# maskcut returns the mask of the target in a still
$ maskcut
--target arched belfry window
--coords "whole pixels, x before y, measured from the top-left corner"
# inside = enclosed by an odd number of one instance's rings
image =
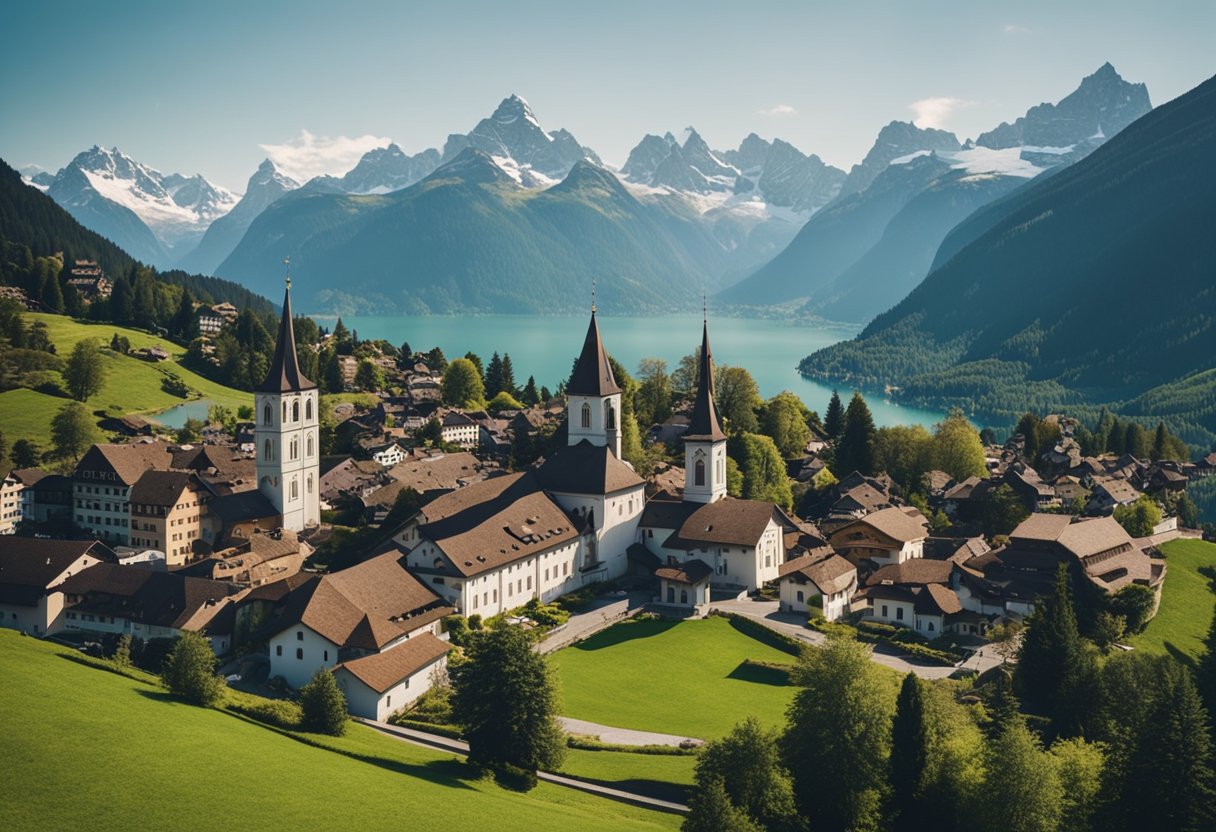
[[[306,455],[309,457],[313,456],[314,452],[314,441],[311,433],[306,439]]]
[[[293,403],[293,409],[292,407],[293,414],[292,418],[293,422],[298,422],[300,418],[300,406],[298,401]]]
[[[616,429],[615,411],[610,402],[606,406],[606,417],[605,422],[607,431]]]
[[[271,426],[273,417],[272,416],[272,411],[271,407],[269,403],[267,403],[264,408],[264,416],[263,421],[265,426]]]
[[[306,400],[305,407],[305,418],[310,421],[313,417],[312,410],[312,402],[310,398]]]
[[[586,429],[591,427],[591,406],[587,403],[583,403],[581,411],[581,426]]]
[[[282,407],[282,419],[285,423],[287,420],[288,411],[287,408],[287,402],[283,400]]]
[[[696,486],[705,486],[705,464],[703,460],[698,459],[695,464],[694,482]]]
[[[272,440],[267,439],[264,444],[264,460],[268,462],[273,461],[273,447]]]

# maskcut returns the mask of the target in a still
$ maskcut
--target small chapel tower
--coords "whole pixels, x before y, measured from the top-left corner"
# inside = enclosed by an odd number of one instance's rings
[[[585,341],[567,388],[568,408],[568,444],[574,446],[584,439],[593,445],[610,447],[619,460],[621,452],[621,389],[617,384],[601,340],[593,302],[591,318]]]
[[[711,503],[726,496],[726,437],[720,425],[714,400],[714,385],[712,359],[706,319],[703,325],[703,340],[700,354],[698,387],[689,426],[683,437],[685,449],[685,484],[683,499],[688,502]]]
[[[319,405],[317,385],[303,375],[299,366],[294,334],[290,294],[291,281],[288,274],[279,330],[274,354],[267,377],[255,390],[255,411],[256,471],[259,490],[282,515],[282,527],[297,532],[319,524]]]

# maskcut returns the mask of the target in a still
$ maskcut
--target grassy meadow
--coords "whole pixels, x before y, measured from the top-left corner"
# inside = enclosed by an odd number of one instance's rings
[[[1160,546],[1166,556],[1167,572],[1159,611],[1143,632],[1128,641],[1139,650],[1155,653],[1169,652],[1195,658],[1203,652],[1205,638],[1216,610],[1216,594],[1213,590],[1216,572],[1216,544],[1193,539],[1179,539]]]

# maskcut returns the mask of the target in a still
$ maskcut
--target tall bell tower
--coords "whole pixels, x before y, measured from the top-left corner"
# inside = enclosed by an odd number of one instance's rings
[[[601,339],[596,318],[596,309],[593,301],[590,322],[583,347],[567,387],[568,411],[568,444],[572,447],[585,439],[593,445],[610,447],[619,459],[621,454],[621,389],[617,384]]]
[[[274,355],[266,378],[255,390],[255,412],[256,468],[259,492],[266,496],[282,516],[282,527],[297,532],[319,524],[319,402],[317,385],[301,373],[295,342],[290,294],[291,282],[288,272],[281,320]]]
[[[703,323],[703,339],[700,358],[698,387],[689,426],[683,437],[685,452],[685,484],[683,499],[688,502],[709,503],[723,498],[727,494],[726,471],[726,436],[723,431],[716,411],[712,359],[706,318]]]

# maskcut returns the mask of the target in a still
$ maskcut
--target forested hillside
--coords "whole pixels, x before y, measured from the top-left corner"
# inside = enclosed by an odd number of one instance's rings
[[[905,300],[873,321],[858,338],[819,351],[801,363],[803,373],[861,384],[898,386],[902,399],[939,406],[963,402],[980,420],[1009,424],[1024,410],[1109,404],[1124,412],[1162,418],[1195,445],[1216,440],[1216,417],[1210,404],[1208,371],[1216,354],[1216,271],[1216,236],[1211,233],[1216,204],[1216,78],[1141,118],[1082,162],[1013,193],[962,223],[943,244],[935,270]]]

